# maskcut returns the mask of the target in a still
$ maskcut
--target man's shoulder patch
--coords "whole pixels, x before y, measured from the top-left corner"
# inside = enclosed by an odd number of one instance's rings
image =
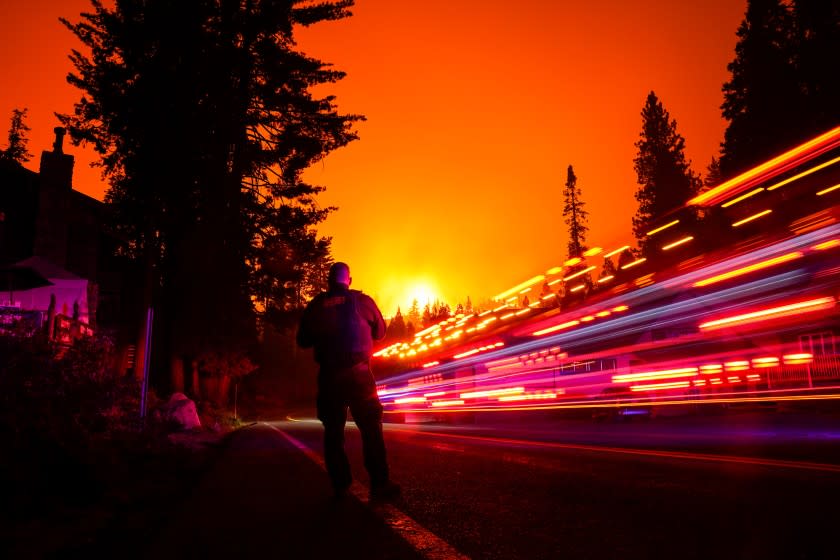
[[[343,304],[346,300],[345,296],[332,296],[324,298],[323,303],[322,303],[324,307],[332,307],[337,306]]]

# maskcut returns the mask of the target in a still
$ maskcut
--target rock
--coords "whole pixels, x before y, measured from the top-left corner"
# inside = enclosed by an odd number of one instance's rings
[[[172,426],[176,430],[192,430],[201,428],[201,424],[195,403],[183,394],[175,392],[171,395],[168,401],[156,409],[155,416],[165,423]]]

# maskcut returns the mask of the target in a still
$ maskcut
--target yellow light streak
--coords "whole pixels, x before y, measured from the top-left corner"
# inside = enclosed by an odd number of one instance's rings
[[[514,316],[515,314],[514,312],[510,312],[498,318],[501,320],[505,320],[510,318]]]
[[[823,250],[830,249],[835,247],[840,246],[840,239],[834,239],[819,244],[812,247],[815,250]]]
[[[779,362],[780,361],[778,357],[762,357],[752,359],[752,363],[753,367],[758,368],[773,367],[778,366]]]
[[[757,194],[765,190],[762,186],[750,192],[740,196],[721,205],[724,208],[726,208]]]
[[[759,176],[776,167],[789,162],[799,156],[806,153],[823,144],[829,144],[840,139],[840,127],[835,128],[776,157],[727,181],[716,187],[699,195],[688,201],[688,205],[701,205]]]
[[[790,314],[793,312],[811,312],[829,308],[834,306],[835,302],[834,297],[825,297],[762,310],[758,311],[724,318],[699,324],[699,329],[707,329],[729,325],[737,323],[745,323],[764,320]]]
[[[660,227],[650,231],[646,233],[647,236],[651,236],[655,234],[673,226],[679,223],[681,221],[677,219],[671,222]]]
[[[831,187],[825,189],[816,193],[818,197],[828,193],[838,189],[840,189],[840,184],[838,184]]]
[[[538,275],[526,281],[494,297],[495,300],[501,300],[506,298],[510,295],[518,292],[523,289],[533,285],[545,279],[545,275]]]
[[[433,366],[437,365],[441,362],[437,361],[433,361],[425,364],[423,364],[423,368],[433,367]]]
[[[785,365],[797,365],[810,363],[813,359],[813,355],[809,353],[796,353],[792,354],[784,355],[783,358]]]
[[[515,387],[511,388],[468,392],[459,394],[459,399],[478,398],[489,397],[524,393],[524,387]]]
[[[430,406],[437,407],[442,407],[463,405],[465,401],[458,399],[455,400],[432,401]]]
[[[597,281],[599,283],[603,283],[613,279],[614,277],[614,275],[608,275],[602,278]]]
[[[802,257],[803,253],[797,251],[763,261],[724,273],[705,279],[699,281],[693,284],[694,287],[701,287],[739,276],[752,272],[797,259]]]
[[[570,289],[570,292],[576,292],[581,290],[584,289],[585,285],[584,284],[580,284]]]
[[[428,400],[424,397],[406,397],[404,398],[399,398],[394,400],[395,404],[418,403],[425,402]]]
[[[703,374],[715,374],[720,373],[723,369],[723,364],[707,364],[700,366],[700,372]]]
[[[657,390],[673,389],[682,388],[686,388],[690,386],[690,381],[682,381],[680,382],[676,382],[655,384],[635,385],[630,387],[630,390],[634,392]]]
[[[726,362],[724,364],[726,371],[741,371],[749,369],[750,362],[745,360],[740,360],[736,361]]]
[[[499,397],[497,401],[503,402],[507,402],[529,400],[544,400],[553,399],[557,398],[557,393],[535,393],[533,394],[511,395]]]
[[[615,312],[622,312],[627,310],[630,308],[626,305],[620,305],[618,306],[613,308],[612,311]]]
[[[698,367],[685,367],[666,370],[653,371],[615,375],[611,378],[613,383],[654,380],[684,377],[693,377],[697,375],[698,371]]]
[[[589,316],[585,316],[580,319],[581,322],[589,322],[595,319],[595,316],[593,315],[587,315]]]
[[[662,247],[662,250],[669,250],[676,247],[692,241],[695,238],[692,236],[687,236],[677,241]]]
[[[425,392],[423,396],[427,398],[431,397],[442,396],[446,394],[446,392],[444,391],[436,391],[434,392],[426,393]]]
[[[738,227],[744,224],[752,221],[771,213],[772,211],[771,209],[767,209],[758,213],[739,221],[733,223],[731,227]]]
[[[644,258],[640,258],[630,263],[626,264],[621,267],[619,267],[623,270],[625,270],[631,268],[640,264],[646,261],[648,259]]]
[[[568,281],[583,275],[589,272],[590,272],[596,268],[595,266],[591,266],[587,268],[570,275],[563,278],[563,281]]]
[[[803,177],[813,173],[840,161],[840,156],[818,165],[782,181],[766,188],[768,191],[772,191],[788,184]]]
[[[557,274],[563,271],[563,267],[562,266],[558,266],[552,268],[548,270],[546,274],[548,275],[552,275]]]
[[[562,278],[558,278],[548,283],[549,286],[552,286],[558,283],[563,281]]]
[[[572,320],[567,322],[544,329],[536,331],[533,333],[533,336],[539,336],[550,333],[555,332],[569,328],[580,324],[580,321],[576,320]]]
[[[595,314],[595,316],[600,318],[605,317],[611,315],[611,312],[609,311],[602,311]]]
[[[517,316],[523,315],[532,311],[533,310],[529,307],[516,312],[515,313],[516,317]]]
[[[570,259],[566,261],[565,260],[564,266],[568,267],[573,266],[580,263],[583,259],[579,257],[574,257]]]
[[[587,257],[594,256],[600,254],[603,250],[603,248],[599,247],[594,247],[589,249],[583,253],[583,256]]]
[[[603,254],[603,258],[609,258],[626,250],[630,248],[630,246],[629,245],[625,245],[608,253],[604,255]]]

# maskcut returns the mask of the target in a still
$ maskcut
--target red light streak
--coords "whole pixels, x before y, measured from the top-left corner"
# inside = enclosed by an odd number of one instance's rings
[[[695,238],[692,236],[688,236],[677,241],[662,247],[662,250],[669,250],[689,242]]]
[[[653,230],[649,231],[646,235],[649,236],[662,231],[679,223],[680,220],[674,220],[674,221]]]
[[[762,310],[706,322],[699,325],[699,329],[710,329],[742,324],[748,324],[776,318],[798,313],[811,312],[826,309],[833,307],[835,302],[833,297],[825,297],[816,299],[799,302],[792,304]]]
[[[790,253],[737,269],[725,273],[719,274],[709,278],[701,280],[693,284],[694,287],[701,287],[739,276],[752,272],[797,259],[802,257],[803,253],[797,251]]]
[[[731,227],[737,227],[755,220],[769,214],[773,211],[771,209],[767,209],[763,211],[748,217],[739,221],[733,223]]]

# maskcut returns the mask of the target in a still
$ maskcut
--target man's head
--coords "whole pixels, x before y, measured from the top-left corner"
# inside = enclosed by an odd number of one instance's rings
[[[329,268],[328,279],[329,287],[333,287],[339,284],[349,287],[351,283],[351,279],[349,266],[345,263],[341,262],[336,262]]]

